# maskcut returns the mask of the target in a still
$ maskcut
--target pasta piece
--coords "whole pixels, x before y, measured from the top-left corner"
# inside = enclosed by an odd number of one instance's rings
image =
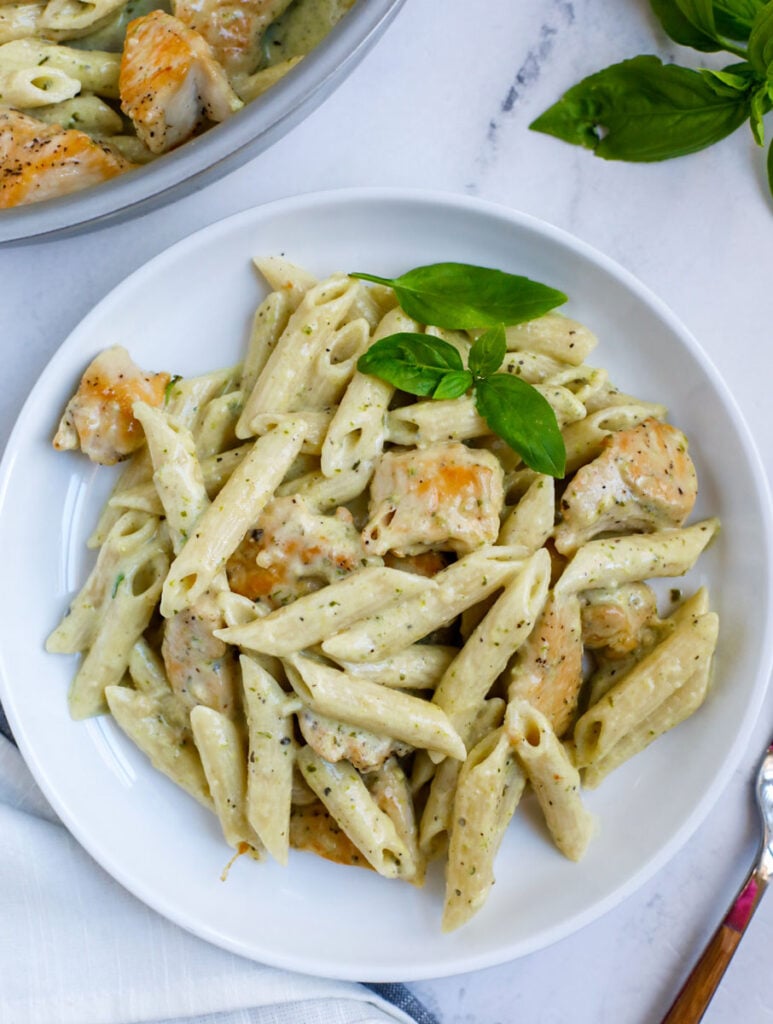
[[[122,514],[125,508],[132,507],[119,504],[121,495],[144,483],[152,483],[152,465],[147,448],[143,447],[137,450],[127,461],[107,503],[104,507],[93,531],[86,543],[87,548],[93,549],[101,547],[110,531]],[[164,512],[159,501],[157,508],[152,509],[151,515],[160,515]]]
[[[386,436],[384,418],[395,389],[392,385],[371,375],[355,372],[329,426],[322,448],[321,469],[327,477],[365,467],[370,472],[382,450]],[[371,344],[397,332],[418,330],[418,324],[405,315],[399,308],[385,314],[375,330]]]
[[[417,828],[411,791],[405,774],[396,759],[392,757],[379,770],[369,774],[365,781],[370,793],[380,810],[387,814],[393,822],[398,836],[404,844],[410,859],[406,867],[407,878],[415,885],[422,886],[425,879],[426,861],[419,848]]]
[[[169,566],[169,559],[161,539],[153,539],[140,547],[134,555],[121,561],[120,570],[109,599],[104,602],[98,627],[88,651],[73,680],[68,699],[70,714],[76,720],[102,713],[105,709],[104,691],[107,686],[120,684],[127,669],[132,648],[147,627],[159,598],[163,581]]]
[[[198,752],[190,736],[165,721],[159,703],[150,697],[123,686],[109,685],[105,691],[105,698],[111,714],[120,728],[150,760],[153,767],[164,774],[208,809],[213,809],[213,803]]]
[[[105,136],[111,136],[123,130],[123,122],[120,116],[107,104],[96,95],[89,93],[82,93],[72,98],[53,104],[47,94],[47,106],[37,107],[34,111],[34,116],[44,123],[61,125],[65,130],[75,128],[103,141]]]
[[[234,722],[225,715],[204,706],[197,706],[191,712],[190,718],[194,741],[198,750],[216,813],[220,822],[225,840],[234,849],[241,850],[243,844],[247,844],[253,853],[260,856],[261,844],[245,815],[246,783],[246,753],[243,738]]]
[[[447,713],[452,724],[459,730],[469,718],[470,712],[481,705],[493,683],[504,670],[512,655],[530,634],[547,598],[549,584],[550,558],[542,548],[529,558],[518,573],[508,581],[502,593],[446,671],[433,696],[433,703]]]
[[[159,524],[156,518],[134,511],[122,514],[112,526],[99,553],[95,566],[61,622],[46,641],[46,649],[51,653],[72,654],[86,650],[93,642],[99,629],[105,603],[112,598],[112,592],[126,575],[126,569],[139,552],[143,551],[156,535]]]
[[[421,817],[419,833],[419,846],[428,860],[436,859],[444,853],[448,834],[450,830],[455,796],[462,762],[447,757],[437,768],[432,778],[428,795]],[[464,735],[471,750],[475,748],[479,742],[502,724],[506,703],[498,698],[491,698],[470,712],[460,731]]]
[[[119,95],[118,84],[120,65],[120,54],[101,50],[83,50],[34,38],[24,38],[0,45],[0,66],[4,69],[33,69],[41,73],[45,70],[54,69],[80,84],[75,92],[93,93],[111,99],[117,99]],[[83,127],[83,125],[61,125],[65,127]],[[48,102],[55,102],[52,97]]]
[[[134,646],[130,654],[128,666],[129,676],[137,692],[144,694],[159,704],[164,720],[171,726],[184,730],[188,729],[190,722],[189,710],[183,701],[173,692],[167,679],[162,660],[143,637]]]
[[[655,577],[681,576],[689,570],[719,529],[719,520],[709,519],[684,529],[663,530],[647,535],[637,535],[591,541],[583,546],[571,560],[556,584],[555,589],[557,595],[566,595],[593,588],[619,585]]]
[[[31,108],[43,107],[51,103],[58,103],[71,99],[80,91],[80,83],[57,68],[51,67],[42,68],[34,67],[20,69],[4,70],[0,64],[0,103],[19,108]]]
[[[201,418],[194,434],[197,454],[200,460],[223,452],[237,445],[235,430],[236,423],[243,407],[243,393],[238,389],[211,399],[203,410]]]
[[[506,337],[508,350],[526,350],[545,354],[569,364],[577,365],[582,364],[597,344],[597,338],[587,327],[559,313],[551,312],[533,320],[506,328]]]
[[[414,596],[407,596],[377,614],[364,613],[360,619],[322,643],[323,652],[332,659],[356,662],[377,662],[402,650],[451,621],[467,607],[487,598],[521,568],[522,563],[509,548],[484,548],[467,555],[440,573],[431,581],[423,580],[421,591]]]
[[[294,306],[291,291],[285,289],[271,292],[259,305],[254,315],[247,352],[244,360],[240,382],[240,390],[244,396],[249,395],[288,322]]]
[[[535,793],[551,835],[558,849],[568,858],[575,861],[581,859],[595,830],[595,819],[583,806],[580,796],[580,776],[546,718],[525,700],[510,701],[506,715],[505,732]]]
[[[586,788],[596,788],[610,772],[644,749],[656,739],[685,720],[701,706],[707,694],[711,673],[711,657],[707,656],[699,665],[686,682],[649,715],[618,741],[605,756],[595,761],[583,771],[583,783]]]
[[[216,502],[210,505],[197,522],[195,530],[172,564],[162,592],[161,611],[165,618],[191,605],[208,589],[218,572],[222,570],[247,530],[255,521],[301,448],[304,433],[300,424],[288,423],[285,427],[265,435],[256,442],[252,450],[240,463],[221,491]]]
[[[379,662],[359,663],[340,660],[339,665],[351,675],[358,676],[383,685],[400,689],[434,689],[457,653],[456,648],[448,646],[421,643],[413,645]]]
[[[338,274],[310,288],[305,294],[265,364],[245,405],[236,429],[237,436],[243,438],[252,435],[251,423],[258,414],[296,411],[305,407],[299,404],[300,397],[304,394],[318,357],[345,322],[356,294],[355,283],[344,275]]]
[[[290,816],[296,744],[293,735],[293,722],[288,710],[287,696],[275,678],[254,659],[243,655],[240,659],[244,691],[244,703],[249,735],[249,754],[247,764],[247,818],[270,854],[281,864],[287,863],[290,834]]]
[[[466,753],[464,744],[452,726],[443,710],[429,702],[406,693],[353,677],[306,656],[296,654],[288,657],[285,662],[288,678],[299,697],[315,711],[361,728],[402,741],[417,749],[425,749],[463,760]]]
[[[494,882],[493,864],[504,834],[523,793],[525,778],[519,766],[504,730],[499,728],[479,742],[471,752],[460,773],[454,804],[449,844],[442,929],[448,932],[460,927],[483,905]]]
[[[254,433],[259,436],[283,424],[289,419],[298,419],[306,426],[302,451],[307,454],[320,454],[333,416],[332,408],[293,413],[260,413],[252,421],[251,428]]]
[[[361,495],[367,486],[371,470],[365,462],[356,467],[327,478],[322,472],[313,471],[283,483],[276,492],[281,496],[295,494],[300,495],[321,511],[328,510],[350,502]]]
[[[282,295],[287,301],[291,312],[296,310],[305,294],[318,283],[317,278],[304,268],[293,263],[282,256],[262,256],[253,258],[253,264],[265,279],[274,294]]]
[[[52,32],[64,32],[71,36],[89,31],[103,23],[122,5],[122,0],[52,0],[48,0],[45,10],[40,19],[39,25],[42,30],[41,34],[45,36]]]
[[[718,618],[713,612],[683,621],[671,634],[620,680],[578,720],[574,730],[575,760],[578,767],[585,767],[605,757],[622,737],[638,723],[647,717],[691,677],[696,668],[711,655],[716,645],[718,629]]]
[[[539,474],[515,507],[507,516],[501,526],[497,542],[501,545],[514,546],[522,546],[527,552],[533,552],[545,544],[553,529],[555,514],[555,485],[552,477]]]
[[[187,379],[176,377],[171,380],[166,390],[164,404],[164,411],[175,423],[190,430],[195,437],[199,430],[209,402],[236,389],[242,372],[241,366],[237,365]]]
[[[359,775],[352,766],[343,761],[333,765],[320,758],[307,746],[298,751],[297,760],[304,778],[348,837],[361,852],[376,871],[388,878],[410,878],[415,867],[405,843],[400,838],[390,817],[379,808]]]
[[[133,405],[133,414],[143,428],[154,468],[153,481],[162,504],[169,529],[174,553],[179,553],[199,519],[210,503],[205,487],[202,470],[197,458],[193,438],[186,428],[174,425],[162,412],[149,406],[142,401]]]
[[[216,635],[227,642],[247,649],[282,656],[313,646],[337,631],[345,628],[376,609],[384,609],[417,594],[423,594],[432,583],[399,571],[383,567],[370,567],[359,570],[319,591],[310,593],[248,624],[219,631]]]

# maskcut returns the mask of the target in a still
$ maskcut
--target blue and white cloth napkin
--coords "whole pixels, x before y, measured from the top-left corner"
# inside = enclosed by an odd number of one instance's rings
[[[14,744],[0,707],[0,797],[0,1021],[10,1024],[129,1024],[135,1022],[195,1024],[437,1024],[436,1019],[401,985],[364,985],[320,979],[267,967],[228,953],[190,935],[147,908],[108,876],[63,828],[31,776]]]

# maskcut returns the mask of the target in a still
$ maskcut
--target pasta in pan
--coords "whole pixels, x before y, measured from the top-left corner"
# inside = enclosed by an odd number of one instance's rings
[[[223,0],[26,0],[0,3],[0,147],[3,173],[0,183],[0,210],[60,196],[100,183],[149,162],[225,120],[270,89],[305,57],[350,9],[356,0],[246,0],[236,5]]]
[[[619,393],[603,372],[585,364],[596,340],[587,328],[553,312],[504,331],[504,372],[529,375],[564,436],[567,476],[555,480],[530,466],[495,434],[469,397],[417,399],[364,369],[363,354],[388,338],[440,338],[474,368],[480,333],[424,325],[400,309],[398,292],[337,273],[321,282],[281,258],[258,261],[272,291],[258,306],[243,365],[188,380],[131,369],[124,350],[108,349],[88,368],[56,434],[57,448],[82,448],[103,464],[129,459],[89,543],[100,549],[94,568],[47,644],[49,652],[84,654],[68,699],[75,719],[107,711],[156,766],[217,815],[226,842],[238,852],[286,863],[292,846],[422,885],[429,862],[446,858],[445,930],[460,927],[483,905],[493,882],[497,849],[522,799],[533,793],[557,849],[574,861],[585,854],[595,829],[583,792],[698,709],[708,689],[719,624],[704,589],[661,616],[651,579],[688,573],[719,527],[714,518],[686,526],[698,489],[684,434],[666,422],[664,407]]]

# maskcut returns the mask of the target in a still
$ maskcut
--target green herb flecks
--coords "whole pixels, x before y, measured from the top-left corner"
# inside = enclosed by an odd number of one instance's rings
[[[164,406],[168,405],[175,387],[178,382],[183,379],[181,375],[173,375],[168,382],[164,391]]]
[[[436,399],[458,398],[472,388],[477,411],[492,430],[520,455],[527,465],[538,472],[560,477],[564,476],[566,457],[564,442],[553,409],[540,392],[529,384],[507,373],[498,372],[506,353],[506,338],[504,325],[500,323],[481,334],[471,347],[466,370],[458,350],[447,342],[429,335],[398,333],[379,340],[358,360],[358,370],[378,377],[411,394]]]
[[[350,276],[393,287],[402,309],[411,317],[423,323],[449,329],[469,330],[496,326],[501,323],[513,325],[536,318],[568,300],[563,293],[538,282],[499,270],[452,262],[445,262],[418,267],[399,277],[392,279],[354,271]]]
[[[125,577],[125,573],[120,573],[116,576],[112,590],[111,597],[113,599],[115,598],[120,584],[124,581]]]
[[[584,78],[531,124],[531,128],[592,150],[600,158],[633,162],[660,161],[697,152],[728,136],[748,119],[756,143],[764,144],[763,116],[773,108],[773,0],[649,0],[665,32],[676,42],[703,52],[727,51],[741,60],[721,70],[697,69],[662,63],[657,57],[644,55],[611,66]]]

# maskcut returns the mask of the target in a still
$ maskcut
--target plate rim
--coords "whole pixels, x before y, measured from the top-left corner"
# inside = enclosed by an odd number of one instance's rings
[[[8,488],[27,421],[33,416],[36,394],[66,360],[80,333],[102,314],[105,306],[118,301],[162,265],[239,229],[243,222],[302,212],[305,208],[365,201],[386,207],[396,202],[480,212],[540,234],[605,271],[663,319],[697,361],[721,396],[747,457],[762,520],[761,549],[768,568],[765,600],[773,608],[773,520],[770,485],[756,444],[733,393],[701,345],[668,305],[624,266],[575,235],[530,214],[487,199],[438,190],[391,187],[359,187],[307,192],[256,205],[215,221],[168,246],[141,265],[101,297],[58,346],[23,405],[8,440],[0,464],[0,519],[8,499]],[[492,951],[447,957],[441,964],[409,963],[397,973],[391,968],[367,970],[367,979],[376,982],[426,980],[483,969],[544,949],[605,915],[649,881],[687,843],[725,791],[746,748],[769,687],[773,661],[773,628],[768,629],[763,639],[757,681],[736,733],[719,767],[714,785],[709,787],[678,829],[634,874],[593,905],[541,931],[535,939],[524,939]],[[213,925],[192,920],[179,908],[159,900],[101,849],[99,840],[83,830],[57,792],[27,738],[24,723],[17,714],[12,688],[7,685],[4,661],[0,655],[0,697],[21,753],[35,780],[67,829],[112,878],[152,909],[190,933],[241,956],[277,967],[348,981],[355,977],[346,963],[338,967],[329,960],[312,967],[305,955],[255,953],[246,943],[233,939]]]

